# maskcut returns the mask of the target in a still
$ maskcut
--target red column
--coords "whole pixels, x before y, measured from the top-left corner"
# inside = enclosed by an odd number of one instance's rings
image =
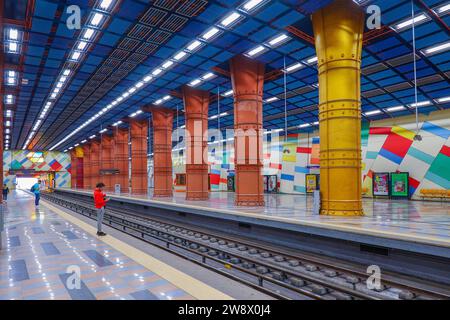
[[[153,133],[153,143],[154,165],[154,197],[169,197],[173,195],[172,186],[172,139],[173,117],[174,114],[172,110],[165,108],[152,108],[151,111],[152,115]]]
[[[100,178],[99,172],[100,168],[100,141],[92,141],[91,143],[90,156],[90,160],[91,164],[90,168],[91,172],[91,188],[95,188],[96,184],[100,182],[102,182]]]
[[[186,200],[205,200],[209,198],[208,187],[207,141],[208,118],[209,96],[209,92],[196,89],[185,85],[182,90],[185,110],[186,128]]]
[[[84,153],[83,160],[83,188],[88,189],[92,189],[92,185],[91,180],[92,180],[91,173],[91,165],[90,154],[91,144],[87,144],[83,145],[83,155]]]
[[[71,188],[77,188],[77,160],[75,148],[70,151],[71,163]]]
[[[131,192],[135,194],[146,194],[148,189],[147,156],[147,142],[148,124],[148,120],[130,120],[131,149]]]
[[[109,170],[113,169],[113,162],[112,158],[113,158],[112,154],[113,150],[113,137],[104,133],[101,138],[101,150],[100,169],[105,170]],[[102,181],[105,185],[105,191],[113,191],[113,176],[110,174],[103,174],[101,177]]]
[[[264,194],[262,170],[263,165],[262,152],[262,147],[263,143],[262,136],[262,104],[264,77],[264,64],[240,55],[231,59],[230,64],[232,85],[234,94],[234,119],[235,141],[235,153],[236,191],[235,204],[243,206],[264,206]]]
[[[113,162],[114,169],[120,170],[118,174],[114,175],[113,179],[115,184],[120,184],[121,189],[120,192],[123,193],[129,193],[129,159],[128,140],[128,129],[116,128],[114,132],[114,145],[113,149],[114,153]]]

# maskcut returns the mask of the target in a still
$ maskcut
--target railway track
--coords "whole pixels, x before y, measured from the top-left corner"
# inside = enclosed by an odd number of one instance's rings
[[[252,287],[279,299],[353,300],[364,299],[368,300],[389,299],[393,300],[402,299],[414,300],[435,299],[450,299],[450,293],[428,287],[414,286],[390,279],[382,278],[380,287],[369,289],[366,284],[367,273],[346,267],[338,266],[323,259],[252,241],[215,232],[205,229],[132,213],[108,207],[105,213],[105,222],[112,227],[221,274]],[[96,219],[96,211],[89,199],[83,199],[78,196],[64,196],[54,193],[42,194],[45,199],[90,218]]]

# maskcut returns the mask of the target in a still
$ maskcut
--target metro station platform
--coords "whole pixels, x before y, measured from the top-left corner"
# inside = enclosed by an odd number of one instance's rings
[[[211,192],[209,201],[186,201],[184,193],[175,193],[172,198],[152,198],[151,194],[147,196],[128,194],[107,194],[110,198],[130,203],[143,204],[147,206],[191,213],[192,214],[223,219],[300,232],[339,239],[395,248],[450,258],[450,206],[448,202],[413,201],[374,199],[363,199],[365,217],[343,217],[314,215],[312,209],[312,197],[303,195],[283,194],[265,194],[266,205],[262,207],[238,207],[234,205],[234,193],[228,192]],[[91,195],[92,191],[86,190],[58,189],[76,194]]]
[[[3,237],[3,247],[0,251],[0,300],[9,299],[64,299],[85,300],[104,299],[127,300],[230,299],[227,295],[171,267],[141,251],[109,235],[101,238],[95,236],[96,229],[88,224],[42,201],[40,207],[35,207],[33,196],[21,190],[12,192],[4,205],[5,221],[5,229]],[[71,267],[78,267],[80,271],[81,286],[78,290],[70,289],[68,278],[74,273],[67,269]]]

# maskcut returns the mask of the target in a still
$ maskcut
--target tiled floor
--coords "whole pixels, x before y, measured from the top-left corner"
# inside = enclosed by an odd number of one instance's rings
[[[33,199],[29,194],[19,190],[11,193],[8,202],[4,205],[5,219],[5,230],[3,236],[3,248],[0,252],[0,299],[158,299],[194,299],[190,295],[103,242],[63,219],[57,214],[41,205],[37,210],[34,206]],[[80,286],[73,288],[77,283],[74,270],[80,270]]]
[[[234,205],[234,192],[211,192],[209,201],[186,201],[184,193],[177,193],[171,198],[161,198],[151,199],[151,195],[145,196],[122,194],[122,196],[145,199],[177,205],[187,205],[219,212],[241,215],[247,215],[257,218],[270,219],[297,224],[305,224],[366,234],[373,234],[388,237],[392,237],[442,245],[450,248],[450,202],[415,201],[380,199],[363,199],[363,204],[365,216],[361,217],[343,217],[314,215],[312,210],[313,200],[312,196],[285,194],[265,194],[265,207],[238,207]]]

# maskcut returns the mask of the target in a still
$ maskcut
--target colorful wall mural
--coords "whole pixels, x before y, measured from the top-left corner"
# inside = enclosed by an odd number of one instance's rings
[[[49,175],[53,177],[55,182],[56,187],[70,187],[71,169],[71,162],[69,154],[55,151],[36,152],[25,150],[9,150],[3,152],[3,159],[4,181],[8,186],[10,188],[14,188],[16,181],[16,175],[14,171],[19,171],[19,172],[34,176],[38,175],[45,181],[50,181]]]
[[[409,172],[410,197],[420,199],[420,189],[450,189],[450,117],[443,115],[428,118],[419,123],[419,132],[423,141],[414,141],[416,126],[413,118],[399,118],[380,121],[366,122],[362,124],[361,138],[362,142],[362,184],[367,196],[372,196],[372,178],[374,172]],[[279,191],[283,193],[306,193],[305,180],[306,174],[319,174],[319,139],[317,131],[313,133],[289,134],[286,142],[282,136],[272,141],[265,138],[264,147],[264,175],[277,175],[278,179]],[[233,174],[234,168],[234,152],[232,142],[227,148],[209,147],[211,191],[227,191],[227,177]],[[174,174],[184,172],[183,157],[174,156]]]

